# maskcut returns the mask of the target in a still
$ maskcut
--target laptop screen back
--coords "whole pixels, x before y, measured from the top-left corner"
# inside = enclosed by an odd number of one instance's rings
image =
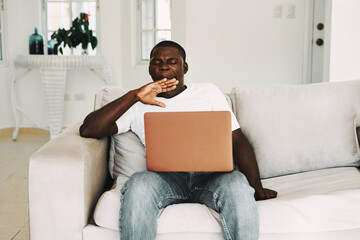
[[[153,112],[145,113],[144,117],[145,127],[145,139],[146,149],[147,167],[149,171],[172,172],[210,172],[219,171],[221,172],[233,170],[232,144],[231,115],[229,111],[203,111],[201,112]]]

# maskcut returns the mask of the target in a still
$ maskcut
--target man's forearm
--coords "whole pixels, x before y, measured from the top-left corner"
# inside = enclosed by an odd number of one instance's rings
[[[83,124],[80,128],[80,135],[84,137],[97,138],[101,138],[115,134],[117,131],[116,121],[132,106],[137,102],[140,101],[145,104],[155,105],[161,107],[165,107],[165,104],[161,102],[156,100],[157,93],[158,94],[174,90],[179,81],[174,78],[169,80],[165,78],[164,79],[144,85],[141,88],[130,91],[125,95],[106,105],[100,109],[96,111],[89,114],[85,119]]]
[[[262,187],[258,166],[252,147],[240,129],[238,129],[233,132],[234,137],[233,138],[234,144],[233,149],[234,147],[234,159],[235,163],[239,169],[247,178],[250,185],[256,190]]]
[[[116,121],[133,105],[138,101],[137,94],[137,90],[132,90],[126,94],[110,103],[95,111],[91,113],[85,118],[83,123],[80,129],[80,134],[82,137],[97,138],[102,138],[106,136],[109,136],[117,132]]]
[[[251,145],[240,129],[233,131],[233,138],[234,160],[239,169],[247,178],[250,185],[254,188],[255,192],[254,196],[256,200],[262,200],[269,199],[277,197],[277,192],[271,189],[263,188],[260,177],[258,165],[256,159],[255,154]]]

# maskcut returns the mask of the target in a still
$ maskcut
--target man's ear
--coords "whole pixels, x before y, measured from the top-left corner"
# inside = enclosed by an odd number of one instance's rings
[[[185,75],[188,71],[188,66],[187,62],[184,62],[184,73]]]

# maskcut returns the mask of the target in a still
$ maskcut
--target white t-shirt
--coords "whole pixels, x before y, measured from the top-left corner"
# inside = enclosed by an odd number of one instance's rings
[[[174,97],[170,98],[157,97],[156,100],[163,102],[167,105],[165,108],[157,106],[144,104],[139,101],[135,104],[116,121],[118,129],[118,134],[120,134],[132,130],[140,139],[145,146],[144,119],[144,114],[147,112],[159,112],[198,111],[230,111],[231,113],[232,129],[233,131],[239,128],[239,124],[231,110],[223,94],[218,87],[213,84],[207,83],[194,83],[185,85],[188,87],[184,91]]]

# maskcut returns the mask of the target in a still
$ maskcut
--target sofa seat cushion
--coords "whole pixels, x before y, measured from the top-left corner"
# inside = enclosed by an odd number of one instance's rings
[[[208,209],[205,205],[193,203],[187,204],[177,204],[169,206],[166,208],[161,210],[158,222],[158,233],[175,233],[179,232],[208,233],[221,233],[220,221],[219,216],[215,211]],[[95,223],[99,226],[115,230],[118,230],[118,223],[120,207],[120,201],[121,195],[120,190],[121,188],[128,178],[123,176],[119,176],[114,183],[112,189],[102,194],[97,204],[94,214]]]
[[[360,228],[360,180],[360,174],[358,169],[354,167],[347,167],[343,168],[334,168],[314,171],[267,179],[262,181],[264,186],[278,191],[278,197],[275,199],[257,202],[260,220],[260,233],[267,233],[320,232],[347,230]],[[180,232],[197,232],[220,233],[221,229],[219,221],[219,214],[200,204],[177,204],[165,208],[161,213],[158,222],[158,234],[162,234]],[[94,215],[95,223],[99,226],[115,230],[118,230],[118,216],[120,208],[120,189],[127,178],[119,176],[112,190],[105,192],[99,200]]]
[[[268,179],[263,181],[263,185],[267,187],[278,191],[278,197],[275,199],[257,202],[260,218],[260,233],[287,233],[302,232],[311,233],[315,232],[340,231],[360,229],[360,171],[354,167],[345,167],[343,168],[333,168],[302,173]]]
[[[356,136],[356,126],[360,126],[360,80],[352,81],[296,85],[241,86],[232,90],[232,99],[236,116],[244,133],[253,147],[259,167],[261,178],[265,178],[333,167],[360,166],[360,154],[358,142]]]
[[[259,240],[322,240],[335,240],[344,239],[351,240],[358,239],[360,235],[360,229],[351,229],[353,230],[331,231],[326,232],[304,233],[260,233]],[[221,233],[166,233],[162,234],[158,234],[156,239],[159,240],[219,240],[224,240],[224,239]],[[118,231],[97,226],[89,224],[84,228],[83,235],[83,240],[116,240],[120,239],[120,235]]]
[[[224,240],[222,233],[212,233],[186,232],[181,233],[163,233],[157,234],[156,240]],[[101,227],[90,224],[84,228],[83,235],[83,240],[120,240],[120,235],[119,231]],[[328,240],[334,240],[332,239],[325,239]]]

